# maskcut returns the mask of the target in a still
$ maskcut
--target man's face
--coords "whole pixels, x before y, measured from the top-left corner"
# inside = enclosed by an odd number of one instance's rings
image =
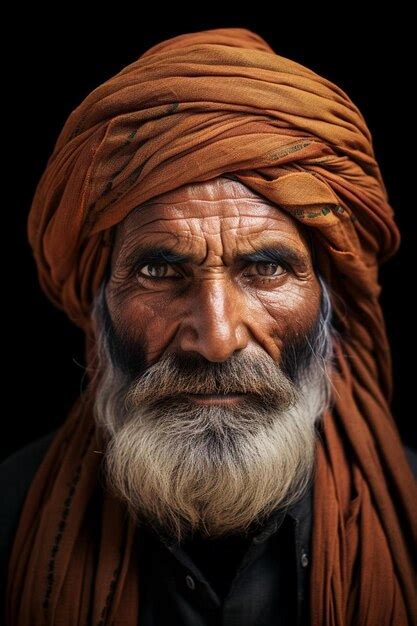
[[[128,341],[143,348],[147,365],[158,361],[162,355],[172,352],[187,355],[200,355],[211,362],[223,362],[240,350],[247,352],[261,349],[277,363],[287,340],[305,334],[317,317],[320,301],[320,286],[313,269],[309,247],[298,223],[282,210],[256,195],[240,183],[227,179],[218,179],[190,185],[165,194],[130,214],[118,228],[112,259],[112,273],[107,289],[108,308],[118,330],[128,333]],[[177,256],[192,257],[192,261],[175,261]],[[168,256],[157,254],[159,248],[166,248]],[[172,253],[173,262],[163,260]],[[241,259],[242,255],[250,255],[249,260]],[[266,246],[272,250],[262,252]]]
[[[222,178],[188,185],[162,195],[130,213],[118,227],[111,262],[111,273],[103,295],[99,324],[105,329],[100,341],[106,345],[105,366],[107,370],[97,397],[97,422],[106,428],[110,444],[106,460],[109,486],[126,501],[132,513],[180,539],[197,529],[210,536],[244,531],[258,518],[297,497],[310,477],[314,453],[314,424],[328,387],[319,359],[327,356],[328,345],[316,343],[322,335],[321,285],[314,271],[308,242],[298,223],[286,213],[234,180]]]

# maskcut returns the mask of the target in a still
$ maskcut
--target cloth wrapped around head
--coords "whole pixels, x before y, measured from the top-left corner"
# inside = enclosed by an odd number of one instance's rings
[[[337,366],[333,381],[337,396],[333,410],[324,416],[323,434],[318,442],[315,472],[310,599],[313,626],[417,624],[416,573],[411,558],[417,544],[417,491],[390,408],[392,389],[391,356],[379,299],[378,267],[396,252],[401,239],[373,149],[371,134],[361,113],[343,90],[303,65],[278,55],[258,34],[242,28],[222,28],[180,35],[155,45],[113,77],[92,91],[67,119],[36,190],[28,220],[28,233],[43,290],[86,334],[87,372],[95,370],[94,340],[90,320],[92,302],[107,268],[115,228],[132,209],[152,198],[187,183],[210,179],[227,172],[286,211],[310,229],[320,269],[329,286],[343,341],[337,352]],[[137,531],[120,505],[100,490],[97,479],[101,456],[93,452],[100,448],[91,413],[91,397],[80,397],[55,437],[33,480],[22,512],[10,562],[7,595],[8,625],[87,623],[102,624],[137,624],[139,598],[137,559],[133,549]],[[86,511],[96,497],[100,497],[99,518],[92,521]]]

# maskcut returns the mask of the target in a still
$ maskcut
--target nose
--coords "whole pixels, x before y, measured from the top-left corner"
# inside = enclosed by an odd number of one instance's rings
[[[223,361],[229,358],[235,351],[245,348],[249,341],[249,332],[244,320],[245,308],[236,290],[226,281],[222,279],[210,279],[201,281],[198,292],[190,304],[190,313],[184,320],[179,331],[179,348],[185,352],[197,352],[210,361]]]

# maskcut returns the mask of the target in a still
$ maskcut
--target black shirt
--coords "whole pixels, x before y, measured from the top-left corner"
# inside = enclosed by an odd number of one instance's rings
[[[306,626],[309,622],[309,583],[313,490],[312,484],[299,501],[286,510],[276,510],[254,535],[246,539],[238,536],[218,539],[203,539],[196,537],[181,544],[159,535],[147,524],[142,524],[138,536],[139,582],[139,626],[204,626],[213,625],[264,626],[275,625]],[[2,611],[4,616],[4,598],[7,569],[12,543],[22,507],[32,479],[56,431],[52,431],[9,456],[0,465],[0,576]],[[417,453],[405,445],[405,451],[415,476],[417,476]]]
[[[185,626],[205,626],[212,625],[237,626],[288,625],[307,624],[308,600],[308,576],[310,560],[309,536],[310,530],[312,488],[297,503],[285,511],[279,510],[273,513],[257,533],[246,539],[237,537],[215,539],[195,538],[182,544],[160,537],[150,528],[143,526],[140,534],[139,553],[142,566],[140,573],[140,586],[141,590],[139,624],[150,626],[180,625]]]

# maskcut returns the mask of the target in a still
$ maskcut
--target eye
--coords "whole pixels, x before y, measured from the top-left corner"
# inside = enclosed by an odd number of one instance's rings
[[[280,276],[286,273],[286,268],[282,265],[276,262],[271,262],[268,261],[264,262],[258,262],[253,264],[257,271],[255,274],[251,274],[245,273],[245,276],[259,276],[265,278],[266,280],[275,278]],[[282,270],[277,273],[277,269]]]
[[[174,276],[178,276],[178,273],[174,271],[172,267],[170,267],[168,263],[162,262],[156,263],[147,263],[142,265],[137,268],[137,272],[141,277],[151,279],[156,279],[170,278]],[[170,274],[166,272],[167,268],[171,269],[172,273]]]

